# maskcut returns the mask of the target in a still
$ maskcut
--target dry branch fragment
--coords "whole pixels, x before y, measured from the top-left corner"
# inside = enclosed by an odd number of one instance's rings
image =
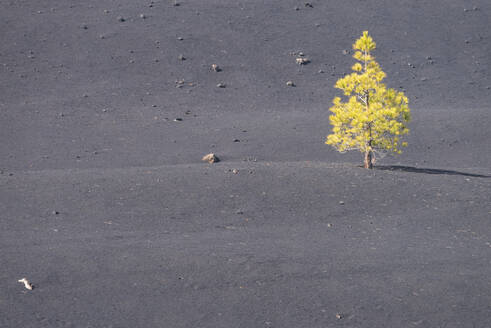
[[[31,290],[33,290],[33,285],[31,284],[30,283],[26,278],[21,278],[23,279],[18,280],[18,282],[23,283],[26,289]]]

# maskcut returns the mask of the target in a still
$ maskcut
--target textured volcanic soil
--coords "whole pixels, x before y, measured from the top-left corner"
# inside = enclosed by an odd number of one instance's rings
[[[88,1],[4,1],[0,2],[0,327],[479,327],[488,327],[491,320],[491,7],[490,1],[339,0],[327,1],[268,0]],[[351,44],[367,29],[378,44],[375,56],[387,74],[386,85],[404,91],[409,98],[413,119],[404,154],[380,158],[375,170],[363,170],[359,153],[339,154],[323,143],[330,130],[328,109],[333,97],[341,94],[332,85],[352,67]],[[201,162],[202,155],[214,151],[223,161],[213,165]],[[295,57],[301,51],[312,61],[306,65],[296,65]],[[17,281],[25,276],[35,286],[31,292]],[[211,64],[218,64],[222,71],[212,71]]]

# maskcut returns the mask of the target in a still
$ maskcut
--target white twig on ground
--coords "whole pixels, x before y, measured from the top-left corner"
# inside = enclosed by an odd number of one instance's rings
[[[21,278],[23,279],[18,280],[18,282],[23,283],[26,289],[31,290],[33,289],[33,285],[25,278]]]

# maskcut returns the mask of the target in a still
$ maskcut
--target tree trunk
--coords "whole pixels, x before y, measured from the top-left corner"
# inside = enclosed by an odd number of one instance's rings
[[[364,168],[368,169],[372,169],[373,167],[373,152],[371,151],[366,151],[365,153],[364,164]]]

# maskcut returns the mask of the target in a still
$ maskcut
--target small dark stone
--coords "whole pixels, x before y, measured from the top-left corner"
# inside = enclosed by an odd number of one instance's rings
[[[226,85],[222,83],[218,83],[217,86],[219,88],[225,88],[226,86]]]
[[[55,211],[52,212],[53,215],[59,215],[60,213],[60,212],[55,210]]]
[[[312,3],[308,2],[305,2],[304,5],[306,7],[313,8],[313,7]]]
[[[120,16],[118,16],[117,19],[119,22],[125,22],[126,19],[124,17]]]
[[[179,122],[183,121],[183,119],[181,118],[175,118],[174,121]]]
[[[232,141],[236,143],[241,141],[238,139],[235,139]]]
[[[182,61],[186,60],[186,59],[182,54],[178,56],[178,59]]]

